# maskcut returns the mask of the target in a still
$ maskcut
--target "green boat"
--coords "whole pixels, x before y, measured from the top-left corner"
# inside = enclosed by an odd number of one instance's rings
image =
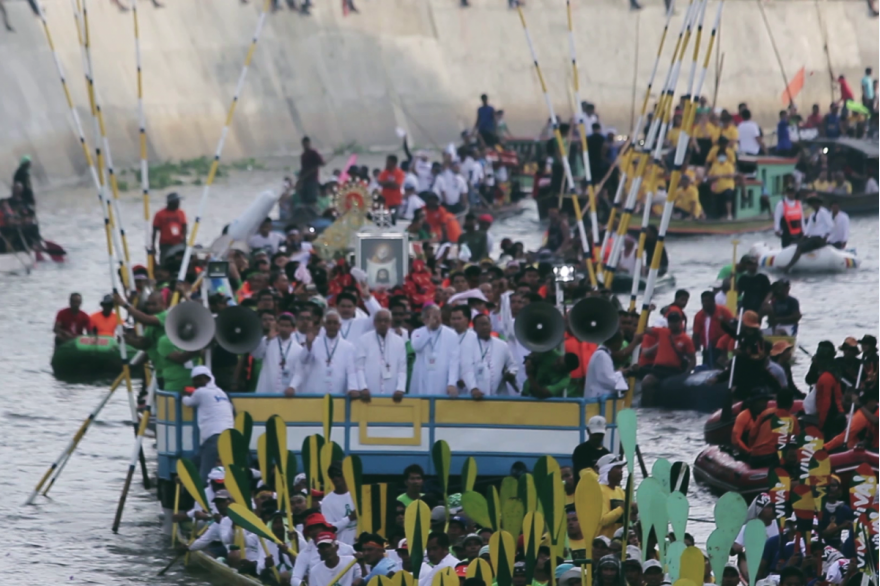
[[[51,366],[56,377],[81,377],[98,378],[118,375],[122,369],[122,361],[120,355],[118,343],[113,336],[81,336],[75,339],[70,340],[56,347],[51,360]],[[135,355],[136,351],[133,347],[126,345],[128,359]]]

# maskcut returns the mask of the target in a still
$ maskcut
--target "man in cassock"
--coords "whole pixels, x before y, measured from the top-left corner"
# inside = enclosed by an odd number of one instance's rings
[[[476,366],[476,356],[477,334],[469,328],[471,312],[468,305],[457,305],[452,308],[450,323],[456,334],[458,340],[460,361],[459,372],[456,384],[460,393],[472,393],[478,390],[474,374]]]
[[[373,321],[371,317],[356,317],[358,299],[352,294],[345,291],[336,296],[336,306],[341,322],[340,333],[342,338],[352,343],[356,343],[363,334],[373,328]],[[362,291],[367,290],[362,295],[367,312],[371,316],[382,307],[376,299],[365,286],[360,286]]]
[[[381,309],[373,315],[374,331],[369,331],[361,335],[356,346],[356,367],[359,391],[349,392],[350,397],[368,401],[372,395],[393,396],[395,401],[401,400],[405,394],[407,379],[407,362],[405,340],[390,330],[392,318],[389,310]]]
[[[293,396],[294,390],[303,379],[303,366],[299,359],[302,348],[293,335],[295,328],[295,319],[290,313],[284,313],[276,319],[275,327],[270,332],[250,354],[254,359],[263,360],[255,393],[278,394],[283,393],[287,396]]]
[[[457,383],[459,376],[459,368],[460,357],[458,339],[455,331],[441,324],[441,312],[438,306],[430,305],[423,310],[423,320],[427,325],[412,331],[411,344],[416,354],[416,358],[410,383],[410,395],[444,395],[457,396]]]
[[[329,310],[324,317],[324,333],[315,336],[314,329],[310,332],[300,357],[301,363],[306,370],[302,386],[296,390],[306,394],[327,394],[340,395],[357,390],[357,375],[355,369],[355,348],[353,344],[345,340],[340,333],[341,321],[339,313],[335,310]]]
[[[507,342],[512,356],[513,361],[517,368],[515,382],[508,382],[507,385],[508,394],[514,396],[520,396],[524,387],[527,378],[526,371],[524,364],[526,358],[532,352],[517,340],[515,333],[515,321],[518,314],[528,302],[521,293],[515,293],[510,296],[509,300],[511,315],[510,326],[508,330]]]
[[[490,318],[484,314],[479,314],[472,319],[477,338],[477,343],[474,348],[475,376],[477,388],[473,390],[471,394],[474,399],[501,394],[507,394],[507,388],[504,382],[516,382],[517,366],[514,361],[507,343],[491,335],[492,329]]]

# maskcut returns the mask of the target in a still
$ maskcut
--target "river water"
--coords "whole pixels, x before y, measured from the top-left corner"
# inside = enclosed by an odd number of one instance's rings
[[[30,275],[0,276],[0,295],[6,310],[0,322],[0,356],[4,358],[3,399],[0,410],[3,434],[0,440],[0,514],[11,534],[0,557],[3,581],[15,571],[40,584],[209,584],[207,576],[197,568],[175,567],[160,579],[154,576],[172,556],[168,541],[160,535],[160,509],[154,496],[141,488],[136,476],[118,536],[110,530],[134,441],[125,422],[130,413],[124,389],[118,390],[83,441],[48,498],[39,497],[33,506],[21,506],[32,488],[107,390],[107,385],[61,383],[53,377],[50,366],[54,313],[65,306],[70,291],[81,292],[87,312],[97,311],[99,298],[107,292],[109,280],[102,220],[94,192],[79,187],[38,196],[43,236],[60,243],[70,252],[65,264],[41,263]],[[851,245],[857,248],[863,264],[861,270],[842,275],[792,278],[792,294],[800,300],[803,317],[798,341],[812,351],[820,340],[831,339],[838,346],[845,336],[878,333],[878,218],[859,218],[852,221]],[[639,411],[639,441],[649,470],[656,457],[692,462],[702,446],[703,414],[644,409]],[[671,268],[679,287],[692,291],[689,315],[697,312],[700,291],[712,283],[720,266],[730,261],[732,248],[728,237],[700,237],[668,241]],[[215,184],[200,232],[202,242],[208,242],[262,190],[279,187],[281,174],[259,171],[237,173]],[[542,230],[532,205],[524,214],[492,227],[496,244],[504,235],[536,248]],[[143,259],[143,214],[140,198],[128,192],[121,203],[133,258]],[[715,497],[692,481],[690,492],[691,517],[711,519]],[[178,187],[187,216],[194,218],[201,187]],[[703,543],[714,525],[691,521],[687,529]],[[740,251],[772,234],[741,236]],[[793,371],[801,383],[808,362],[803,355]],[[658,304],[671,302],[673,290],[658,292]],[[164,204],[164,192],[153,194],[153,212]],[[154,471],[154,449],[149,441],[145,451]]]

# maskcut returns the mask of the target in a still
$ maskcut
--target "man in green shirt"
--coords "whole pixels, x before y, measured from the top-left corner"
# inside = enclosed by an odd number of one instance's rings
[[[424,495],[421,491],[424,479],[424,470],[417,464],[412,464],[405,469],[403,474],[404,478],[405,492],[397,497],[398,501],[407,506],[416,500],[421,499]]]
[[[162,390],[168,391],[181,392],[187,387],[193,385],[190,373],[201,352],[196,351],[188,352],[177,348],[165,334],[158,339],[157,350],[159,357],[159,364],[157,368],[161,370],[163,381]]]
[[[148,297],[145,303],[145,311],[141,311],[117,294],[115,294],[115,302],[126,308],[130,316],[137,322],[144,326],[143,335],[139,336],[130,331],[125,333],[125,341],[133,347],[145,351],[155,369],[157,377],[161,380],[162,374],[161,369],[162,359],[158,351],[158,343],[160,338],[165,335],[165,323],[167,312],[162,294],[158,291],[154,291]]]
[[[552,397],[562,397],[570,382],[570,372],[578,368],[578,361],[577,356],[571,353],[564,353],[557,349],[544,352],[534,352],[526,358],[525,364],[527,379],[523,387],[522,395],[544,399]]]

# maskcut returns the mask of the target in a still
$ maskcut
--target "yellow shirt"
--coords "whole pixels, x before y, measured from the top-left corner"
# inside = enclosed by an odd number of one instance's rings
[[[830,181],[825,181],[820,179],[816,179],[811,185],[812,189],[813,189],[819,192],[831,192],[834,186],[834,183]]]
[[[611,509],[611,501],[617,500],[622,502],[625,501],[625,492],[621,486],[612,488],[604,484],[600,486],[603,495],[602,512],[599,528],[597,535],[602,535],[612,539],[616,530],[622,527],[623,505]]]
[[[738,142],[738,128],[732,124],[726,128],[722,126],[720,129],[720,135],[727,137],[731,144],[734,144]]]
[[[681,127],[672,127],[667,132],[667,140],[674,149],[678,143],[679,138],[681,131]]]
[[[731,175],[735,173],[735,165],[729,158],[727,161],[721,162],[716,160],[711,166],[708,173],[709,176],[722,175]],[[735,189],[735,182],[733,178],[716,179],[711,186],[714,193],[720,193],[729,190]]]
[[[715,144],[710,150],[706,158],[706,164],[709,165],[716,160],[719,154],[719,147]],[[726,152],[728,159],[733,161],[734,165],[736,162],[736,153],[734,148],[729,145],[726,150]]]
[[[717,141],[721,133],[720,128],[716,125],[708,121],[705,125],[700,124],[693,127],[692,134],[695,139],[711,139],[713,143]]]
[[[852,184],[848,181],[844,181],[842,185],[838,186],[837,184],[832,184],[828,190],[829,191],[840,194],[845,191],[846,194],[852,194]]]
[[[698,190],[696,186],[692,184],[685,188],[679,188],[676,193],[674,206],[690,214],[695,217],[699,217],[704,213],[700,203]]]

